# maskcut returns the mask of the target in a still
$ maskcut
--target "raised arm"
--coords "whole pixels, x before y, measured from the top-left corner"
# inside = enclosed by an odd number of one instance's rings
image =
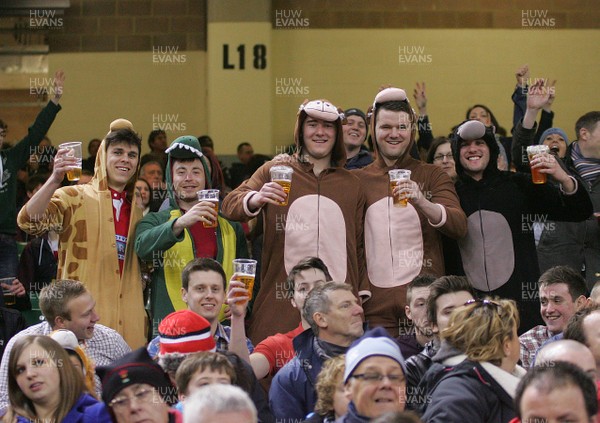
[[[527,63],[516,70],[515,75],[517,82],[512,98],[514,104],[513,115],[513,130],[522,119],[525,113],[526,107],[526,103],[527,83],[529,76],[529,68]]]
[[[66,172],[77,166],[77,159],[73,156],[68,155],[70,149],[60,148],[55,156],[53,172],[44,185],[32,197],[25,206],[30,222],[36,222],[46,219],[45,212],[55,191],[60,187]]]
[[[244,283],[232,278],[229,282],[229,287],[227,295],[227,303],[231,310],[231,331],[229,351],[233,352],[248,363],[251,364],[250,357],[250,353],[247,346],[244,320],[249,297],[246,289]]]

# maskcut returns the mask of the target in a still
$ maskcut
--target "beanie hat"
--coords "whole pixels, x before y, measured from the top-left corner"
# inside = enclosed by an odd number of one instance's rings
[[[156,388],[164,399],[170,403],[172,400],[174,389],[168,376],[159,365],[152,361],[145,348],[141,347],[112,362],[110,365],[97,367],[96,372],[102,382],[102,399],[106,404],[110,403],[121,390],[131,385],[138,384],[147,384]]]
[[[350,116],[358,116],[363,119],[364,123],[365,121],[365,126],[369,126],[368,125],[367,119],[365,113],[361,110],[357,108],[350,108],[345,111],[344,114],[346,118]]]
[[[160,355],[176,353],[183,354],[188,354],[203,351],[216,351],[216,344],[211,332],[211,325],[205,318],[194,312],[188,309],[174,312],[168,315],[163,319],[158,328],[160,343]]]
[[[193,136],[187,135],[179,137],[173,141],[169,147],[165,151],[170,157],[178,159],[191,159],[198,158],[202,160],[203,155],[201,146],[197,138]]]
[[[544,131],[541,136],[539,140],[539,144],[543,144],[544,139],[550,135],[557,134],[561,137],[562,137],[566,144],[568,145],[569,141],[567,135],[562,129],[554,127],[556,128],[550,128]]]
[[[345,357],[344,383],[346,383],[355,370],[365,359],[375,356],[382,356],[390,358],[398,363],[401,367],[405,375],[406,373],[405,362],[399,347],[395,341],[390,338],[386,330],[382,328],[376,328],[366,332],[363,336],[353,343],[348,350]]]

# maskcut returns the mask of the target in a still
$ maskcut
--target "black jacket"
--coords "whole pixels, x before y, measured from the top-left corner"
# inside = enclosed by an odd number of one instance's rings
[[[496,164],[498,150],[497,143],[484,139],[490,151],[489,162],[480,181],[468,176],[460,162],[460,140],[454,139],[453,149],[458,177],[456,189],[461,205],[468,219],[468,235],[457,242],[464,272],[476,289],[487,294],[515,300],[519,306],[521,321],[519,334],[542,322],[539,310],[538,289],[537,282],[540,276],[533,230],[533,221],[548,220],[576,222],[586,220],[592,213],[592,203],[583,183],[578,181],[576,193],[565,196],[553,183],[533,184],[530,174],[498,171]]]
[[[3,356],[5,347],[14,335],[26,328],[26,323],[22,314],[18,311],[4,307],[0,307],[0,358]]]
[[[477,362],[466,360],[456,366],[443,377],[431,391],[431,402],[422,420],[427,423],[462,423],[466,422],[489,423],[507,423],[516,416],[512,398],[486,370]]]

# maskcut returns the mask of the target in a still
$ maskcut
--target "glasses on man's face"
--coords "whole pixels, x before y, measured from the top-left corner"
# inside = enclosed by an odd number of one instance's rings
[[[448,153],[446,154],[441,154],[435,155],[433,159],[435,163],[436,162],[441,162],[445,159],[449,161],[454,161],[452,153]]]
[[[7,131],[5,130],[0,130],[0,137],[6,137],[7,133]]]
[[[117,397],[110,401],[109,406],[115,411],[121,411],[126,409],[130,407],[131,403],[134,398],[137,402],[144,403],[152,402],[154,389],[149,388],[145,388],[137,391],[131,396],[124,396]]]
[[[355,374],[350,377],[362,380],[368,383],[377,383],[382,382],[386,377],[391,384],[398,385],[402,383],[405,379],[403,374],[393,374],[385,375],[378,373],[365,373],[361,374]]]

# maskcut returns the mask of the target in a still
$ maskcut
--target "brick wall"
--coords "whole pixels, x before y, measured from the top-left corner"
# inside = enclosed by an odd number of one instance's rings
[[[555,19],[554,29],[600,29],[600,13],[597,0],[348,0],[344,1],[334,0],[272,0],[272,18],[275,23],[275,11],[301,11],[302,18],[309,18],[311,28],[469,28],[514,29],[523,28],[522,18],[527,16],[528,11],[539,11],[533,13],[547,13],[546,17]]]
[[[520,29],[524,27],[522,19],[530,12],[545,14],[544,17],[554,20],[553,29],[579,29],[600,28],[600,12],[597,8],[597,0],[271,0],[272,23],[275,29],[276,12],[287,11],[301,12],[301,18],[308,18],[311,29],[328,28],[499,28]],[[178,46],[180,50],[206,50],[207,2],[220,0],[71,0],[71,7],[65,11],[63,27],[49,31],[50,52],[84,52],[149,51],[154,46]],[[248,9],[252,10],[252,0],[247,0]]]
[[[65,10],[63,27],[49,30],[50,52],[110,52],[133,51],[150,51],[155,46],[178,46],[180,51],[191,50],[206,50],[206,0],[70,0],[71,7]]]

